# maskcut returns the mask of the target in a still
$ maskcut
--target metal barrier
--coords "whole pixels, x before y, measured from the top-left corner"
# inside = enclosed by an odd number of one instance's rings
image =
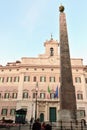
[[[12,124],[8,123],[0,123],[0,130],[30,130],[30,128],[29,124],[20,124],[10,123]]]
[[[74,121],[66,122],[68,121],[64,122],[62,121],[54,123],[52,121],[51,126],[52,124],[52,130],[87,130],[87,126],[85,121],[84,120],[80,121],[79,121],[75,120],[77,121],[72,122]]]
[[[56,122],[45,122],[46,124],[50,124],[52,129],[53,130],[87,130],[87,127],[86,122],[82,121],[78,121],[76,120],[75,122],[69,121],[71,122],[62,122],[64,121]],[[12,124],[8,123],[0,123],[0,130],[30,130],[30,128],[30,124],[20,124],[10,123]],[[32,127],[31,129],[32,130]]]

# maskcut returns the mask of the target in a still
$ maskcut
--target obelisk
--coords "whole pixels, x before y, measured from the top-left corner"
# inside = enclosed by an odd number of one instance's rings
[[[59,24],[60,30],[60,103],[59,118],[58,116],[59,120],[65,121],[69,121],[76,120],[76,112],[77,106],[76,108],[76,103],[75,88],[73,84],[72,73],[71,65],[70,54],[69,48],[68,35],[67,30],[66,17],[64,11],[64,6],[61,5],[59,8],[60,13],[59,20],[60,26]]]

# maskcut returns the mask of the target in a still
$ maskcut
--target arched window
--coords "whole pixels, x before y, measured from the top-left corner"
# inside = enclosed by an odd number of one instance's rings
[[[40,122],[43,122],[44,120],[44,113],[41,113],[40,116]]]
[[[54,49],[52,48],[50,48],[50,56],[53,56],[54,54]]]

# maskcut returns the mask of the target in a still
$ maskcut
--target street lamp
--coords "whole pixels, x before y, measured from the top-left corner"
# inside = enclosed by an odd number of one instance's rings
[[[35,106],[35,121],[37,118],[37,100],[38,90],[38,86],[36,86],[35,93],[35,99],[36,97]]]

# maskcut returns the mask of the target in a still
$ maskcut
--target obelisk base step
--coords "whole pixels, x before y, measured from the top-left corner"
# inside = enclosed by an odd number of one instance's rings
[[[58,115],[58,123],[59,127],[67,128],[71,128],[71,127],[76,125],[75,115],[76,114],[72,112],[74,111],[66,110],[59,110]]]

